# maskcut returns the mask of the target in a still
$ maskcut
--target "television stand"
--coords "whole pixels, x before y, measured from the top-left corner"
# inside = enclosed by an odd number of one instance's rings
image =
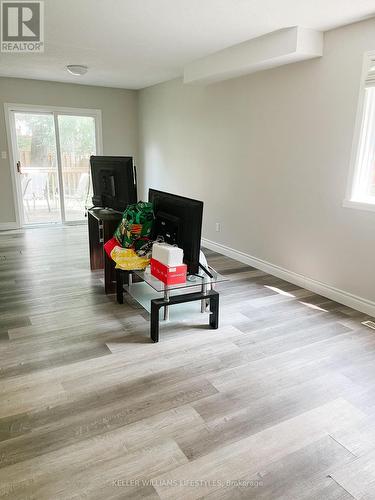
[[[88,210],[92,211],[96,213],[99,213],[103,215],[118,214],[122,215],[123,212],[118,211],[108,207],[104,207],[94,206]]]
[[[159,321],[160,311],[163,310],[163,317],[165,321],[169,320],[170,311],[169,310],[171,306],[177,306],[194,302],[200,302],[200,313],[208,313],[208,322],[210,328],[217,329],[219,322],[219,293],[213,288],[217,283],[227,281],[229,279],[210,268],[209,277],[207,274],[201,275],[191,275],[191,279],[187,279],[185,283],[174,285],[166,285],[153,276],[147,271],[127,271],[116,268],[117,292],[117,302],[121,305],[124,301],[124,290],[135,300],[150,313],[150,337],[153,342],[159,342]],[[185,310],[180,310],[177,314],[182,314],[184,320],[185,314]],[[133,276],[142,281],[134,282]],[[186,293],[179,293],[182,291]]]
[[[112,238],[113,234],[122,218],[122,213],[114,210],[97,207],[94,207],[88,210],[88,226],[89,238],[90,260],[90,270],[95,270],[104,269],[104,286],[106,294],[114,293],[116,289],[116,284],[115,263],[106,255],[104,248],[104,243]]]

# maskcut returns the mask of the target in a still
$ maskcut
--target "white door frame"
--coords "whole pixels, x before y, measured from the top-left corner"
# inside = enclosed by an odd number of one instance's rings
[[[62,223],[65,223],[62,173],[58,121],[58,115],[81,116],[89,116],[95,118],[95,127],[96,155],[103,155],[102,124],[102,114],[100,109],[73,108],[69,107],[47,106],[12,103],[4,103],[5,117],[9,159],[12,183],[13,195],[17,227],[20,228],[25,224],[23,213],[22,196],[19,177],[16,172],[16,164],[18,160],[18,156],[14,116],[14,112],[49,114],[53,115],[54,121],[57,156],[60,200],[61,213],[63,214]]]

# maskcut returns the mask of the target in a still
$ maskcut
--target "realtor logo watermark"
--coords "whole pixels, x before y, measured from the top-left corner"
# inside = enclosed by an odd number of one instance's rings
[[[1,2],[1,52],[23,53],[28,52],[38,53],[44,51],[44,2],[31,0],[19,1],[6,0]]]

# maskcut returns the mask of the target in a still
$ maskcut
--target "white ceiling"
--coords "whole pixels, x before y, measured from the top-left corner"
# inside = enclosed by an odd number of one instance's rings
[[[182,75],[184,65],[196,59],[251,38],[282,28],[297,25],[324,31],[375,15],[375,0],[45,0],[45,54],[0,54],[0,75],[18,77],[137,89],[141,88]],[[66,64],[83,64],[89,66],[89,72],[83,77],[70,76],[65,70]]]

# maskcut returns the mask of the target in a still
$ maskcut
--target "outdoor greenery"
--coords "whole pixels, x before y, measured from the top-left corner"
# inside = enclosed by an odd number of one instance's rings
[[[61,152],[73,153],[79,156],[82,155],[87,155],[87,153],[94,154],[95,152],[95,133],[94,118],[90,117],[80,117],[64,115],[60,115],[58,118],[59,129],[61,148]]]
[[[52,115],[34,114],[28,114],[16,113],[17,142],[19,151],[25,151],[30,152],[30,156],[33,164],[46,162],[49,156],[56,157],[54,120]],[[88,154],[94,154],[95,150],[95,135],[94,118],[90,117],[80,117],[64,115],[59,115],[58,119],[61,153],[71,155],[74,157],[87,157]]]

